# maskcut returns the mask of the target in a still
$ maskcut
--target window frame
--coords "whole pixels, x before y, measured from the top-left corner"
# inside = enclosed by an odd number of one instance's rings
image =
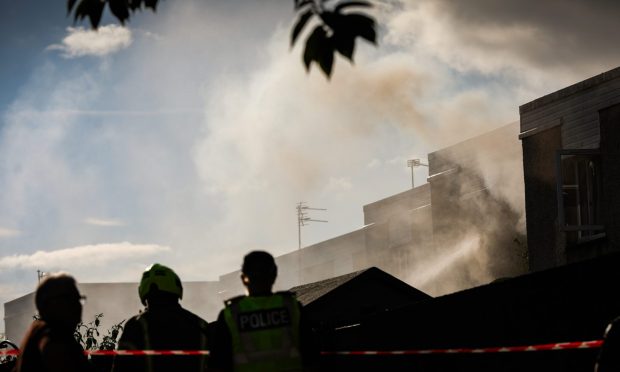
[[[564,204],[563,188],[564,186],[563,182],[562,157],[567,155],[600,157],[601,154],[600,149],[561,149],[556,151],[556,189],[557,199],[558,219],[558,223],[560,231],[568,232],[591,231],[600,231],[601,235],[605,233],[605,225],[567,225]]]

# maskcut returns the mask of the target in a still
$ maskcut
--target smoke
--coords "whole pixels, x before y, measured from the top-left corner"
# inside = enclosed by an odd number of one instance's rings
[[[414,0],[383,2],[376,12],[381,27],[379,49],[358,41],[355,66],[337,58],[333,79],[328,82],[317,69],[304,74],[299,47],[289,51],[290,9],[277,2],[164,2],[160,12],[132,20],[133,31],[130,48],[120,49],[103,60],[58,59],[55,52],[33,74],[3,118],[0,141],[1,225],[22,233],[1,241],[3,256],[33,256],[33,247],[78,247],[127,241],[148,241],[159,247],[174,247],[174,257],[164,251],[114,263],[114,276],[102,265],[80,268],[79,279],[86,281],[134,278],[152,259],[167,258],[183,279],[209,280],[239,267],[242,255],[252,249],[266,249],[278,255],[294,250],[297,244],[295,206],[300,200],[329,211],[317,217],[330,223],[310,225],[302,230],[303,246],[362,227],[361,206],[407,189],[411,181],[404,160],[419,156],[516,120],[518,104],[607,69],[618,60],[618,49],[608,47],[609,35],[618,34],[614,3],[607,10],[575,0],[565,7],[552,2],[499,6],[484,0],[469,2]],[[483,157],[472,162],[490,191],[495,208],[477,207],[478,219],[519,218],[517,174],[508,171],[516,159]],[[494,257],[483,249],[459,248],[457,236],[491,246],[488,236],[504,227],[488,223],[489,231],[472,237],[469,226],[454,226],[459,233],[445,240],[447,249],[471,254],[454,253],[454,265],[472,262],[466,276],[449,278],[450,268],[422,276],[427,283],[481,283],[477,272],[486,273],[486,257]],[[0,274],[4,280],[26,283],[29,277],[18,270]],[[124,224],[104,229],[112,219],[100,217],[109,216]],[[418,261],[431,264],[441,257],[430,255]],[[571,19],[588,28],[568,28]],[[487,210],[506,212],[486,215]]]
[[[519,103],[599,72],[611,63],[609,59],[597,63],[592,55],[579,55],[574,63],[550,58],[542,52],[562,41],[560,37],[565,28],[545,25],[542,18],[517,13],[512,20],[502,11],[502,23],[489,18],[468,25],[458,11],[463,7],[453,2],[400,1],[384,4],[378,10],[379,23],[385,25],[378,51],[359,44],[356,65],[352,68],[338,59],[332,81],[327,83],[316,69],[307,76],[299,74],[299,62],[283,56],[287,33],[280,31],[272,37],[260,68],[249,75],[220,77],[213,94],[207,98],[207,129],[197,148],[195,160],[206,190],[222,198],[226,213],[217,230],[226,231],[237,228],[248,234],[228,238],[226,243],[234,245],[232,252],[241,252],[249,247],[269,249],[278,255],[291,250],[291,242],[295,242],[292,206],[299,200],[320,200],[318,207],[339,206],[338,199],[360,204],[368,203],[403,190],[407,185],[406,154],[424,154],[481,134],[517,119]],[[523,246],[524,212],[522,170],[518,127],[512,126],[509,143],[482,142],[465,165],[460,159],[452,159],[455,165],[466,167],[481,183],[482,195],[463,202],[456,197],[467,192],[461,189],[451,190],[453,203],[474,210],[467,218],[476,219],[484,227],[453,223],[451,228],[436,236],[436,245],[469,253],[455,255],[453,271],[457,268],[466,274],[452,278],[441,270],[433,282],[446,282],[445,288],[463,288],[523,272]],[[387,167],[400,168],[388,177],[403,177],[400,188],[361,191],[370,179],[385,179]],[[460,250],[459,239],[471,239],[480,245],[476,250]],[[333,191],[334,180],[346,180],[346,193]],[[475,6],[492,16],[492,4],[478,1]],[[536,7],[543,13],[552,14],[554,5]],[[422,262],[435,262],[438,256],[428,255]],[[494,250],[500,245],[509,253],[503,255]],[[600,17],[602,13],[592,12],[592,18]],[[451,254],[439,249],[437,255]],[[393,164],[388,159],[404,160]]]
[[[543,93],[557,89],[587,77],[616,66],[619,52],[607,46],[611,41],[610,36],[620,31],[615,16],[620,10],[620,6],[617,2],[602,0],[595,1],[575,0],[560,3],[555,1],[541,2],[530,0],[523,2],[512,1],[500,3],[483,0],[475,0],[467,3],[453,0],[404,0],[392,2],[385,10],[386,42],[414,52],[430,56],[442,64],[448,65],[461,73],[473,73],[513,80],[519,99],[535,98],[531,94]]]
[[[415,283],[416,287],[421,288],[430,293],[448,293],[462,288],[461,283],[443,283],[440,289],[436,288],[441,276],[448,270],[453,270],[453,267],[461,261],[473,256],[477,255],[480,248],[481,238],[477,235],[464,237],[459,244],[452,248],[450,252],[442,254],[441,256],[429,259],[424,264],[425,268],[411,274],[410,281]],[[483,266],[482,270],[478,271],[482,280],[487,280],[486,274]]]
[[[411,244],[409,248],[414,259],[412,272],[405,275],[406,280],[413,285],[434,295],[443,294],[487,283],[498,278],[515,276],[527,272],[527,260],[524,223],[525,217],[521,147],[518,137],[518,122],[447,147],[429,155],[429,161],[434,173],[430,181],[432,192],[431,202],[432,214],[418,216],[419,233],[431,236],[427,241]],[[409,211],[413,216],[417,211]]]

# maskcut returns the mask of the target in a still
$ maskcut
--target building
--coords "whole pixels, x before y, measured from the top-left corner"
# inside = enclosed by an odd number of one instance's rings
[[[138,295],[138,283],[78,283],[79,292],[86,296],[87,300],[84,306],[82,319],[83,323],[88,323],[94,320],[96,314],[102,314],[100,330],[102,337],[110,327],[139,313],[143,308]],[[183,282],[184,298],[181,302],[182,306],[209,321],[215,320],[223,304],[217,296],[218,282]],[[5,328],[6,338],[16,342],[20,342],[26,330],[31,323],[36,312],[34,300],[34,291],[4,304],[5,316]]]
[[[330,334],[329,342],[324,343],[325,350],[413,350],[477,348],[494,348],[600,340],[608,323],[620,314],[620,303],[616,295],[620,290],[620,251],[607,255],[480,286],[374,314],[362,319],[352,318],[351,327],[341,327]],[[330,356],[324,360],[327,370],[452,371],[592,371],[599,349],[583,349],[556,351],[508,353],[472,353],[441,355],[380,356],[359,358]]]
[[[278,275],[275,285],[276,290],[286,290],[300,283],[307,283],[322,280],[349,273],[367,267],[363,257],[365,244],[364,230],[360,229],[304,248],[299,251],[294,251],[275,258],[278,269]],[[245,293],[240,278],[241,272],[238,270],[219,276],[220,294],[224,299]]]
[[[620,67],[552,93],[520,106],[521,127],[527,220],[527,240],[531,270],[540,270],[600,255],[620,249],[620,197],[616,194],[620,186],[620,100]]]
[[[335,350],[398,350],[419,349],[500,348],[505,346],[554,344],[558,342],[600,340],[608,323],[620,314],[620,303],[617,295],[620,290],[620,197],[615,195],[620,186],[620,67],[521,105],[520,137],[522,142],[528,254],[530,273],[445,295],[356,321],[356,327],[344,327],[332,334],[331,347]],[[435,370],[518,371],[543,370],[581,371],[593,369],[598,349],[570,349],[560,352],[465,354],[432,357],[374,358],[359,359],[335,357],[325,362],[331,368],[409,370]],[[447,201],[434,199],[435,190],[457,187],[465,191],[442,193],[456,196],[464,202],[450,201],[438,210],[446,215],[433,214],[435,241],[441,228],[472,219],[462,217],[462,213],[475,213],[476,209],[465,206],[487,191],[475,177],[468,182],[466,175],[456,185],[450,181],[437,185],[433,176],[454,173],[455,166],[447,165],[429,177],[432,192],[431,205],[435,207]],[[504,222],[512,220],[509,213],[506,218],[496,214],[490,220]],[[472,224],[468,229],[475,231],[480,227]]]
[[[364,251],[364,263],[371,266],[375,266],[405,281],[410,281],[411,274],[424,260],[424,255],[433,251],[433,233],[431,203],[431,188],[429,183],[414,188],[364,206],[364,232],[366,244]],[[357,268],[364,269],[364,265]]]

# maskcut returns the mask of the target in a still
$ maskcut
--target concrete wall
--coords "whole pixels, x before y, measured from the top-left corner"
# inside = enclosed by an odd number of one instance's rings
[[[424,206],[430,204],[430,188],[429,184],[424,184],[417,187],[366,205],[363,207],[364,219],[364,224],[368,225],[372,223],[379,223],[387,221],[399,213],[404,213]]]
[[[27,328],[32,321],[36,312],[34,304],[34,293],[30,293],[4,304],[4,311],[5,315],[4,319],[5,327],[5,337],[14,342],[19,344],[23,337]]]
[[[432,239],[431,217],[430,213],[431,189],[428,183],[364,206],[364,220],[367,225],[364,229],[364,233],[366,242],[365,253],[368,265],[377,267],[405,281],[410,281],[410,275],[420,261],[420,255],[429,250]]]
[[[365,255],[365,237],[363,228],[313,245],[302,248],[300,252],[296,251],[276,257],[276,263],[278,267],[278,275],[275,285],[275,290],[287,290],[296,285],[318,281],[345,274],[369,267]],[[225,298],[230,298],[245,293],[240,280],[240,270],[223,275],[219,277],[220,294]],[[301,274],[299,270],[301,266]]]

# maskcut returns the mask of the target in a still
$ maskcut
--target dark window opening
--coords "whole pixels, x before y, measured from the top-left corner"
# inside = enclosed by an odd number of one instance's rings
[[[601,213],[601,193],[600,156],[598,150],[559,150],[557,166],[558,174],[558,217],[560,229],[566,232],[567,243],[572,244],[588,241],[604,236],[604,228]]]

